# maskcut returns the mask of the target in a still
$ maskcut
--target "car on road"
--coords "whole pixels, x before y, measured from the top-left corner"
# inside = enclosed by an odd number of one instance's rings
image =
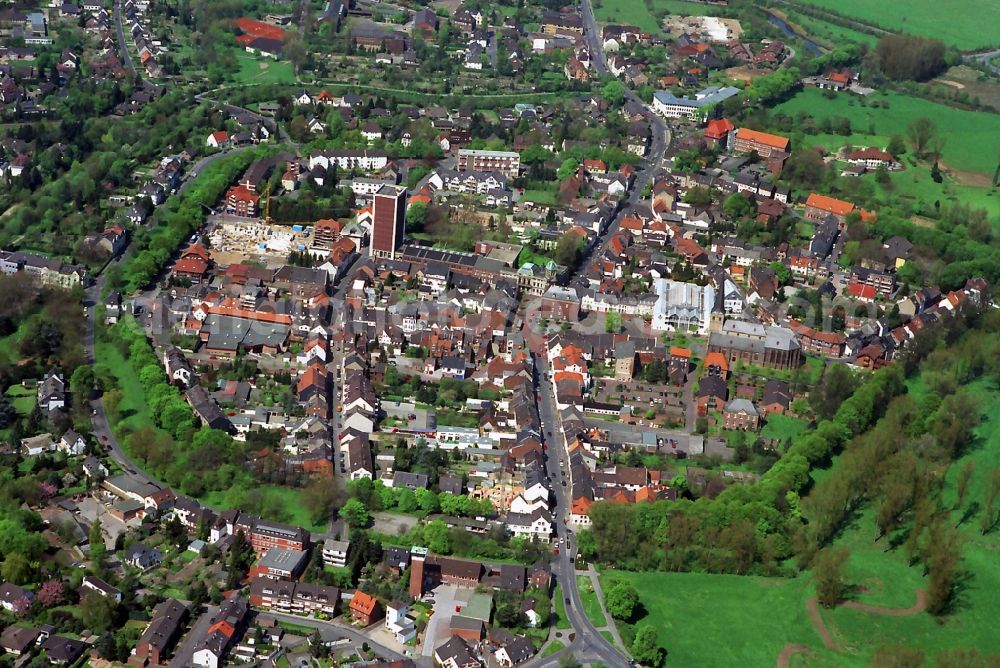
[[[106,443],[108,442],[108,438],[107,435],[101,435],[100,438],[101,441]]]

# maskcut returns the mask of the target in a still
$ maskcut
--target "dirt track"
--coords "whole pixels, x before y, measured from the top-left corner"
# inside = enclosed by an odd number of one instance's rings
[[[783,647],[777,658],[776,668],[789,668],[791,657],[796,654],[808,651],[808,647],[804,645],[789,643]]]
[[[915,590],[916,598],[914,605],[908,608],[888,608],[876,606],[850,601],[839,604],[844,607],[863,611],[868,613],[899,617],[911,616],[922,612],[926,610],[926,595],[924,591],[919,588]]]

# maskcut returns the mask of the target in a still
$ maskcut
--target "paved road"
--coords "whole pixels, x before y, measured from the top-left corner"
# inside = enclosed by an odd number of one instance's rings
[[[1000,50],[991,50],[993,51],[963,55],[963,59],[967,61],[976,61],[984,65],[995,74],[1000,75],[1000,67],[993,64],[992,60],[1000,56]]]
[[[571,285],[576,284],[587,268],[591,257],[597,257],[605,250],[608,238],[618,229],[621,220],[641,198],[641,194],[645,188],[653,179],[671,142],[670,130],[665,120],[651,110],[641,98],[632,90],[626,87],[625,98],[642,105],[645,111],[644,116],[649,123],[652,130],[652,141],[649,151],[640,163],[635,183],[615,216],[590,252],[582,260],[577,270],[570,280]],[[590,53],[593,69],[599,76],[609,74],[599,26],[594,17],[590,0],[581,0],[580,8],[584,24],[584,39]]]
[[[272,612],[262,613],[257,617],[262,619],[273,618],[302,626],[318,629],[324,642],[339,640],[345,638],[349,639],[359,646],[364,643],[368,643],[375,653],[384,658],[391,660],[400,660],[407,658],[397,652],[374,641],[366,635],[351,627],[346,626],[334,621],[326,621]],[[422,668],[430,668],[432,661],[421,657],[410,657]]]
[[[210,625],[211,619],[220,609],[216,606],[210,606],[205,613],[198,617],[188,632],[178,644],[173,657],[167,666],[171,668],[182,668],[192,665],[192,659],[196,644],[205,636]]]
[[[121,11],[121,0],[115,0],[113,7],[113,17],[115,25],[116,37],[121,57],[127,69],[131,72],[133,76],[137,76],[137,71],[133,63],[128,45],[125,39]]]

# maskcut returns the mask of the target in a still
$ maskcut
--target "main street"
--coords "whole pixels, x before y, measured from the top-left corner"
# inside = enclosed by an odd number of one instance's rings
[[[625,86],[624,90],[625,98],[642,106],[644,116],[649,123],[652,133],[652,142],[646,155],[639,163],[635,182],[619,209],[598,240],[582,260],[570,280],[570,285],[576,284],[585,271],[591,257],[598,257],[605,251],[608,240],[617,230],[623,217],[641,200],[643,191],[653,180],[671,142],[671,131],[665,120],[651,110],[647,104],[632,90]],[[601,76],[610,74],[608,68],[599,26],[595,21],[590,0],[581,0],[580,8],[584,25],[584,41],[591,55],[591,63],[595,73]]]
[[[577,549],[575,538],[568,526],[572,483],[570,479],[568,456],[554,401],[554,389],[545,374],[546,363],[533,355],[536,369],[536,387],[539,394],[538,408],[546,445],[548,477],[552,480],[555,499],[553,515],[557,538],[562,540],[562,546],[553,566],[553,573],[563,592],[566,613],[575,635],[566,649],[544,658],[537,658],[523,665],[529,668],[558,665],[559,658],[565,654],[571,655],[576,662],[582,664],[594,664],[599,663],[612,668],[627,668],[631,662],[599,633],[584,612],[583,603],[576,584],[575,560]]]

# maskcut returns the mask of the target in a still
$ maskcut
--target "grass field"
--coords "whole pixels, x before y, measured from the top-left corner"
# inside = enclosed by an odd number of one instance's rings
[[[985,655],[1000,653],[1000,638],[992,621],[1000,615],[1000,599],[994,595],[1000,587],[1000,562],[995,558],[1000,547],[1000,530],[981,537],[978,528],[978,514],[962,524],[960,512],[954,511],[951,518],[962,534],[964,578],[960,581],[954,612],[939,619],[922,612],[905,616],[889,616],[842,606],[820,610],[820,616],[838,650],[827,649],[807,613],[807,602],[813,594],[809,573],[786,579],[683,573],[629,573],[608,570],[601,576],[604,589],[615,577],[626,577],[635,583],[644,609],[636,624],[653,624],[672,664],[708,666],[772,666],[785,644],[796,643],[809,649],[791,658],[791,666],[869,666],[873,652],[880,646],[901,645],[922,649],[931,662],[941,649],[975,649]],[[887,550],[886,538],[875,543],[874,511],[864,507],[835,543],[850,550],[846,578],[854,586],[853,600],[874,606],[907,609],[916,601],[915,589],[928,586],[920,566],[910,567],[900,549]],[[955,477],[967,461],[974,462],[975,468],[965,507],[986,495],[990,471],[1000,468],[1000,387],[980,380],[969,388],[979,400],[983,420],[967,450],[947,471],[942,499],[947,506],[955,504]],[[919,402],[928,390],[918,377],[907,382],[912,396]],[[618,625],[628,639],[634,631],[634,625]],[[817,471],[817,479],[826,471]]]
[[[605,627],[608,623],[596,593],[593,589],[590,577],[586,576],[577,576],[577,586],[579,591],[585,614],[591,622],[597,628]]]
[[[945,5],[937,0],[909,0],[905,3],[879,2],[872,0],[799,0],[805,4],[832,10],[840,15],[855,18],[862,22],[875,24],[888,30],[936,38],[963,50],[972,50],[1000,44],[1000,9],[994,0],[950,0]]]
[[[767,418],[765,426],[761,431],[761,436],[768,439],[776,439],[781,442],[794,438],[806,430],[808,424],[804,419],[781,415],[772,415]]]
[[[272,485],[257,485],[254,489],[265,495],[266,501],[265,508],[283,509],[278,511],[274,516],[297,526],[301,526],[312,531],[325,531],[327,527],[321,524],[314,524],[308,512],[300,503],[300,490]],[[221,508],[237,508],[240,504],[243,490],[231,490],[227,492],[215,491],[202,496],[200,500],[211,506]],[[265,511],[264,516],[270,516]]]
[[[562,641],[558,640],[553,640],[553,642],[551,643],[540,653],[542,657],[547,657],[560,651],[564,649],[566,646]]]
[[[565,630],[571,628],[566,612],[564,600],[564,596],[561,589],[561,585],[557,585],[554,590],[552,599],[554,616],[553,623],[557,630]]]
[[[287,61],[276,61],[266,58],[259,59],[245,52],[238,52],[236,57],[240,68],[235,75],[236,82],[240,84],[294,84],[296,80],[291,63]]]
[[[1000,115],[972,112],[917,98],[894,93],[876,93],[865,98],[866,106],[862,106],[862,100],[852,95],[838,95],[830,100],[817,89],[809,87],[774,109],[793,116],[801,111],[812,114],[817,121],[825,117],[849,117],[855,131],[867,131],[870,126],[875,134],[840,138],[837,147],[847,142],[883,147],[892,134],[905,135],[907,126],[917,117],[933,118],[944,141],[941,160],[954,169],[972,172],[991,177],[997,165],[997,154],[1000,149]],[[821,143],[824,135],[815,138],[806,136],[805,140],[808,144]],[[888,106],[874,107],[871,102],[888,103]]]
[[[598,22],[611,23],[627,23],[653,33],[659,32],[662,27],[655,17],[650,11],[643,0],[600,0],[593,5],[595,18]],[[720,10],[715,6],[681,0],[652,0],[653,7],[659,10],[663,10],[670,14],[689,15],[713,15],[718,14]]]
[[[133,430],[148,426],[156,428],[152,413],[145,400],[144,391],[137,375],[130,364],[115,346],[98,340],[95,344],[95,359],[99,360],[97,368],[106,368],[115,379],[115,383],[122,395],[118,410],[121,419],[112,426],[120,442],[124,430]]]
[[[787,12],[787,20],[801,28],[816,42],[828,47],[835,47],[847,42],[854,42],[874,46],[878,40],[875,36],[820,19],[796,12]]]

